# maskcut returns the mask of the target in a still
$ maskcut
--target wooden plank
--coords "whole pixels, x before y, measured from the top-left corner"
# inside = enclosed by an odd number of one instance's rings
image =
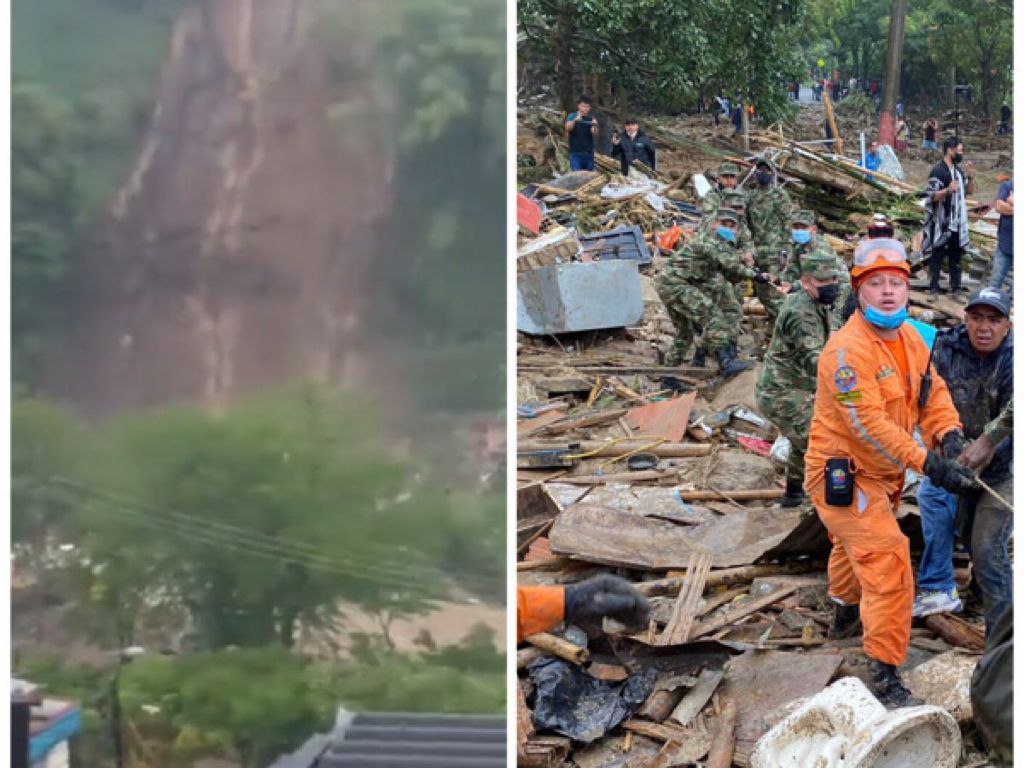
[[[974,651],[984,651],[984,634],[976,628],[965,621],[950,614],[934,614],[925,618],[925,625],[941,638],[952,645]]]
[[[565,415],[564,410],[559,409],[545,412],[533,418],[524,419],[517,422],[517,436],[521,438],[530,436],[564,419]]]
[[[522,768],[560,768],[568,757],[571,743],[568,738],[556,736],[535,736],[525,743],[522,753],[518,757],[516,765]]]
[[[662,458],[706,457],[711,453],[711,445],[683,442],[665,443],[649,448],[651,440],[633,439],[612,443],[608,441],[587,440],[579,441],[579,453],[594,453],[594,457],[619,456],[630,451],[641,449]],[[540,441],[535,440],[517,443],[517,452],[529,452],[549,450],[567,450],[568,442]]]
[[[636,712],[636,716],[657,722],[664,721],[674,709],[683,693],[681,689],[670,690],[662,689],[655,689]]]
[[[738,711],[735,701],[729,700],[724,703],[717,728],[714,734],[708,757],[707,768],[731,768],[733,760],[733,752],[736,744],[735,731]]]
[[[547,427],[542,431],[542,435],[555,435],[595,426],[619,419],[627,413],[627,409],[615,409],[582,415],[578,417],[567,418],[562,422]]]
[[[826,569],[826,564],[820,561],[801,561],[792,563],[746,566],[716,570],[711,572],[706,581],[706,588],[748,582],[757,578],[818,572]],[[635,585],[638,591],[648,597],[673,596],[678,593],[686,576],[673,576],[668,578],[642,582]]]
[[[532,714],[527,705],[525,694],[521,682],[516,681],[517,697],[517,753],[523,753],[526,743],[535,733],[533,722]]]
[[[673,741],[681,744],[696,737],[696,731],[675,726],[655,723],[632,718],[624,721],[621,726],[627,730],[661,742],[668,742]]]
[[[797,590],[797,585],[787,585],[775,590],[771,593],[728,611],[722,615],[706,622],[702,622],[694,627],[690,634],[690,641],[709,634],[774,603]]]
[[[517,650],[517,670],[523,670],[535,661],[545,655],[544,651],[539,648],[533,646]]]
[[[701,712],[716,690],[724,675],[724,671],[704,669],[700,674],[696,685],[688,691],[670,715],[670,719],[684,727],[691,725],[694,719]]]
[[[668,645],[684,644],[688,639],[703,594],[713,558],[708,552],[694,552],[691,556],[686,575],[675,604],[672,616],[661,636],[661,643]]]
[[[585,664],[589,659],[590,655],[588,649],[576,645],[564,639],[548,633],[539,633],[525,638],[525,642],[546,652],[576,664]]]

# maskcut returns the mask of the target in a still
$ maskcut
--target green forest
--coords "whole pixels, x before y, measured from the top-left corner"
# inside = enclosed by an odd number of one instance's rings
[[[519,4],[519,68],[533,85],[549,85],[563,109],[570,110],[580,89],[589,92],[605,105],[667,113],[695,110],[700,99],[707,103],[718,93],[744,92],[768,124],[791,116],[795,107],[787,102],[784,84],[795,80],[810,85],[812,70],[818,78],[839,69],[845,77],[882,78],[892,0],[704,0],[700,2],[641,0],[625,5],[607,0],[523,0]],[[991,117],[1010,96],[1013,39],[1012,0],[923,0],[910,4],[906,21],[900,88],[904,101],[917,100],[928,93],[932,104],[952,104],[951,81],[970,86],[976,108]]]
[[[418,654],[396,650],[389,630],[396,619],[428,613],[441,601],[499,604],[504,601],[505,493],[500,471],[486,482],[466,475],[450,435],[438,441],[436,423],[457,412],[499,412],[504,404],[505,9],[501,0],[392,2],[350,14],[323,2],[317,36],[331,50],[332,78],[361,78],[380,95],[375,114],[355,116],[358,131],[372,131],[381,162],[395,167],[395,201],[380,231],[398,235],[380,239],[373,290],[380,297],[377,324],[406,355],[410,393],[423,422],[411,424],[413,451],[394,451],[375,403],[360,395],[300,381],[212,413],[191,405],[155,408],[94,420],[44,396],[36,374],[41,355],[65,334],[82,279],[82,254],[92,244],[97,223],[135,159],[152,114],[155,87],[177,12],[196,0],[15,0],[12,5],[12,534],[19,565],[34,574],[33,601],[64,606],[62,622],[80,643],[108,650],[106,664],[75,664],[52,652],[28,650],[14,658],[14,672],[83,703],[86,731],[75,748],[84,766],[113,766],[111,682],[116,675],[129,746],[147,745],[151,765],[184,766],[207,754],[261,767],[330,725],[339,704],[357,710],[496,712],[505,706],[504,660],[488,627],[469,628],[461,644],[440,647],[427,635]],[[379,629],[356,636],[346,657],[329,662],[298,652],[307,632],[345,627],[344,604],[375,617]],[[176,654],[149,643],[167,627],[185,628]],[[347,49],[355,41],[372,53],[355,72]],[[120,665],[117,648],[146,646],[144,655]],[[330,115],[343,142],[353,128],[344,115]]]

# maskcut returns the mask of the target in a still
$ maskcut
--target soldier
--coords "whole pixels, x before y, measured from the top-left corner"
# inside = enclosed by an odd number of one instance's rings
[[[781,277],[782,283],[796,283],[802,274],[801,261],[808,254],[814,251],[826,253],[835,259],[837,266],[839,291],[838,306],[843,307],[851,290],[851,282],[849,273],[844,262],[818,233],[814,213],[809,210],[797,210],[791,218],[791,227],[792,249]],[[842,320],[838,313],[833,313],[833,331],[842,325]]]
[[[758,410],[775,424],[781,434],[789,439],[791,446],[786,468],[786,491],[781,503],[783,507],[798,507],[803,500],[804,459],[816,388],[818,358],[829,336],[832,310],[838,293],[838,271],[834,258],[820,250],[805,255],[801,262],[802,275],[799,282],[783,303],[755,390]]]
[[[677,365],[683,360],[693,340],[695,327],[701,327],[703,347],[715,354],[721,373],[727,377],[749,369],[752,364],[737,359],[737,345],[741,316],[740,308],[734,294],[721,275],[750,277],[757,282],[770,282],[770,276],[745,265],[736,256],[735,243],[739,221],[735,211],[722,207],[716,217],[716,230],[713,236],[697,236],[673,255],[657,281],[658,292],[675,326],[676,334],[671,351],[666,357],[666,365]],[[702,365],[702,348],[698,347],[695,365]]]
[[[756,267],[778,277],[786,265],[780,254],[787,249],[790,241],[790,222],[793,211],[793,205],[785,191],[775,184],[775,170],[768,159],[761,157],[756,160],[754,178],[755,186],[748,199],[747,216],[755,247]],[[768,314],[769,328],[773,327],[785,297],[769,285],[757,285],[754,290],[756,296]]]
[[[716,184],[703,199],[701,206],[705,216],[714,216],[722,201],[722,193],[727,189],[735,189],[738,180],[739,168],[734,162],[722,162],[717,170],[715,177]]]

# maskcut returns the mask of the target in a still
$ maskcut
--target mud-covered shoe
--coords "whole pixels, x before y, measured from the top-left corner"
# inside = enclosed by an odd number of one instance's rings
[[[898,674],[895,666],[871,659],[869,667],[872,691],[875,696],[882,704],[891,709],[922,705],[922,701],[913,696],[903,683]]]
[[[859,605],[847,605],[836,603],[832,622],[828,631],[828,638],[833,640],[850,638],[858,635],[863,630],[859,610]]]
[[[941,591],[922,591],[915,598],[912,609],[912,616],[917,619],[940,613],[960,613],[963,609],[963,604],[955,587],[951,592]]]

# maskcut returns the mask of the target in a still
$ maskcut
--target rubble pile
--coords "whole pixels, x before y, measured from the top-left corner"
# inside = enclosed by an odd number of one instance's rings
[[[639,633],[605,620],[604,627],[569,627],[529,638],[519,652],[519,766],[748,766],[757,741],[803,701],[848,675],[868,679],[859,638],[836,641],[826,637],[831,614],[826,592],[827,535],[812,507],[780,508],[787,443],[756,409],[754,390],[761,366],[723,382],[711,368],[661,365],[674,330],[652,280],[666,262],[658,241],[673,224],[685,240],[700,227],[700,207],[682,165],[659,178],[647,173],[624,179],[601,165],[597,172],[537,176],[520,190],[536,209],[535,233],[520,229],[517,269],[520,303],[517,360],[517,507],[518,583],[566,585],[606,571],[629,579],[653,604],[651,625]],[[851,165],[776,134],[757,134],[758,151],[772,154],[781,176],[839,232],[861,230],[880,202],[921,219],[913,186],[877,175],[868,181]],[[962,727],[962,766],[987,764],[970,718],[965,682],[983,646],[981,620],[969,612],[966,618],[938,614],[915,624],[905,673],[914,694],[948,711]],[[939,327],[960,322],[963,307],[951,298],[928,299],[926,274],[912,279],[911,314]],[[767,337],[765,309],[750,295],[744,301],[740,346],[751,358],[762,358]],[[914,495],[918,478],[910,473],[900,509],[901,525],[917,554],[923,544]],[[553,168],[565,150],[554,124],[546,144],[528,130],[519,147],[541,154],[535,169]],[[701,149],[716,145],[679,138],[677,148],[659,144],[659,153],[708,159]],[[955,573],[962,588],[971,577],[965,560]],[[829,241],[842,253],[849,243],[836,236]],[[659,142],[667,131],[647,130]]]

